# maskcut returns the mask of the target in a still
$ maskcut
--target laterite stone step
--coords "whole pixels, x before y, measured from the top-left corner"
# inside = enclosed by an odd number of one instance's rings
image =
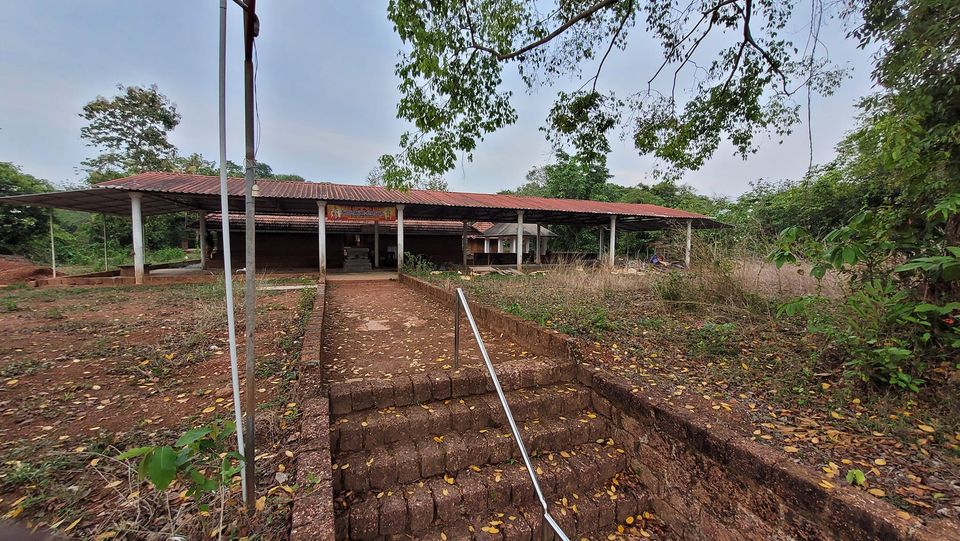
[[[464,432],[449,432],[441,436],[394,443],[371,450],[347,452],[336,457],[339,468],[334,471],[334,491],[344,490],[361,491],[371,489],[385,489],[397,483],[406,483],[447,473],[453,474],[472,465],[481,466],[505,462],[511,459],[521,460],[519,450],[508,427],[474,429]],[[535,455],[609,438],[612,432],[606,420],[589,409],[573,416],[542,420],[529,420],[518,425],[529,454]]]
[[[643,523],[642,513],[651,508],[648,495],[643,491],[623,488],[617,481],[626,474],[620,473],[603,483],[584,491],[571,491],[560,498],[551,502],[550,511],[565,533],[572,539],[607,540],[612,533],[622,539],[617,526],[623,526],[625,534]],[[442,541],[475,540],[539,541],[545,539],[554,539],[553,531],[543,519],[543,512],[537,501],[523,506],[507,506],[496,512],[464,518],[415,534],[408,533],[381,537],[385,539],[418,539]]]
[[[411,375],[402,375],[387,379],[354,379],[331,383],[329,388],[330,410],[332,415],[338,415],[377,408],[398,407],[419,403],[484,394],[495,390],[484,367],[465,366],[459,370],[441,370]],[[502,363],[496,365],[498,377],[504,390],[509,391],[527,387],[544,386],[575,379],[576,370],[574,364],[542,360],[521,359]]]
[[[462,432],[506,425],[506,418],[496,393],[486,394],[376,410],[362,410],[339,416],[331,421],[331,448],[335,453],[362,450],[372,450],[388,444],[407,440],[412,441],[427,439],[454,431]],[[555,384],[542,387],[518,389],[505,394],[518,424],[529,419],[573,416],[590,406],[590,390],[578,384]]]
[[[337,512],[338,537],[344,539],[376,539],[394,535],[411,534],[415,536],[432,528],[465,520],[469,517],[499,512],[506,508],[536,503],[536,496],[523,463],[515,461],[480,467],[472,466],[458,472],[456,476],[445,474],[380,490],[371,489],[362,493],[342,493]],[[585,487],[598,486],[611,479],[626,467],[626,454],[611,440],[578,446],[566,451],[548,453],[532,459],[546,498],[575,493]]]

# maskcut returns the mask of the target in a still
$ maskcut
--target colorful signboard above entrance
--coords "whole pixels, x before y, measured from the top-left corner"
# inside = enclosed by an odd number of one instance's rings
[[[395,207],[353,206],[328,204],[326,207],[326,219],[334,221],[362,221],[366,222],[375,221],[395,221],[397,216]]]

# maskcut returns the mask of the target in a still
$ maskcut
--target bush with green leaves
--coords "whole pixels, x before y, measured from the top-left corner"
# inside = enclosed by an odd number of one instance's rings
[[[233,477],[241,471],[244,459],[242,455],[229,449],[234,440],[230,437],[236,432],[234,422],[218,420],[206,425],[194,428],[185,432],[173,445],[136,447],[117,456],[118,460],[140,459],[138,470],[140,478],[145,478],[159,491],[163,491],[176,479],[184,483],[189,496],[196,497],[206,493],[216,492],[222,487],[229,486]]]
[[[404,256],[402,270],[405,273],[416,275],[422,275],[427,274],[436,269],[435,265],[429,260],[426,257],[408,252],[404,252]]]
[[[694,331],[693,338],[693,348],[695,352],[706,355],[713,356],[717,356],[730,355],[736,353],[737,349],[734,340],[737,328],[736,323],[723,323],[705,322]]]
[[[817,295],[800,298],[782,305],[777,313],[788,316],[806,315],[810,330],[826,337],[846,354],[845,366],[849,375],[867,381],[885,384],[916,392],[923,383],[922,373],[929,365],[956,358],[960,343],[960,327],[956,324],[960,310],[960,302],[950,301],[949,294],[960,274],[960,248],[947,246],[941,255],[915,257],[899,265],[894,265],[898,244],[886,238],[871,212],[862,212],[849,224],[831,232],[820,244],[796,229],[784,231],[777,249],[770,256],[778,267],[788,262],[797,263],[798,255],[813,260],[811,274],[820,280],[831,270],[847,277],[853,292],[839,303]]]

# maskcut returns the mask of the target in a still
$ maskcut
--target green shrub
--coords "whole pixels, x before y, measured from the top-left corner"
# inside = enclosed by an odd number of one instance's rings
[[[176,247],[169,247],[151,251],[147,251],[147,258],[149,263],[164,263],[182,261],[186,260],[186,254],[182,248]]]
[[[951,358],[960,346],[960,331],[955,323],[954,313],[960,312],[960,303],[951,303],[941,306],[913,301],[909,292],[888,281],[872,280],[863,283],[841,303],[818,296],[806,296],[781,306],[778,314],[790,316],[802,313],[807,319],[810,330],[824,336],[842,351],[847,376],[867,382],[888,385],[916,392],[924,382],[921,376],[929,363],[939,358]]]
[[[697,329],[694,334],[693,348],[698,354],[714,356],[730,355],[738,351],[733,342],[737,328],[735,323],[724,323],[720,324],[712,322],[706,322]]]
[[[688,295],[689,285],[683,274],[677,271],[672,271],[662,276],[653,283],[652,288],[654,292],[661,300],[669,302],[675,302],[685,300]]]
[[[428,274],[437,269],[431,261],[420,255],[413,254],[409,252],[405,252],[403,261],[402,272],[414,275],[423,275]]]
[[[228,451],[234,440],[230,437],[235,433],[235,424],[229,421],[215,421],[207,425],[188,430],[171,446],[150,446],[133,448],[117,456],[117,460],[128,460],[134,458],[141,458],[138,470],[140,478],[145,478],[159,491],[165,490],[174,479],[180,478],[187,485],[187,495],[195,497],[205,493],[215,492],[224,486],[229,486],[233,476],[240,472],[243,465],[243,456],[235,451]]]

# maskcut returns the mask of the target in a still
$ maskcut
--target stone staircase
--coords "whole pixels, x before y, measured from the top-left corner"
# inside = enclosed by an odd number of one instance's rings
[[[331,437],[336,534],[338,539],[552,539],[552,532],[543,520],[538,500],[494,389],[484,369],[466,366],[459,371],[444,371],[380,380],[358,380],[335,383],[330,387]],[[627,471],[627,453],[618,445],[605,415],[610,407],[576,380],[574,365],[540,361],[498,363],[497,372],[554,517],[571,539],[607,539],[620,525],[638,523],[643,512],[649,510],[648,499],[636,477]]]

